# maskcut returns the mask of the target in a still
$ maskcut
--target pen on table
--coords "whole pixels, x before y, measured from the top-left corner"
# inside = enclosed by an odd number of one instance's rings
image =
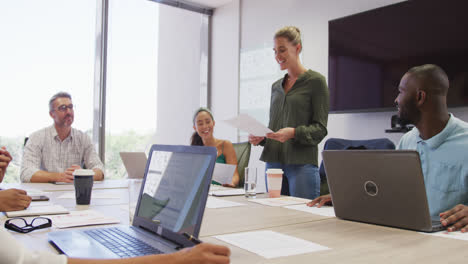
[[[188,240],[193,242],[195,244],[199,244],[203,242],[201,241],[195,237],[187,233],[183,233],[183,234]]]

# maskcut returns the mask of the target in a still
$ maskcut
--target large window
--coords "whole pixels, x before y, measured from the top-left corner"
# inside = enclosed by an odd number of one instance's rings
[[[109,22],[108,34],[106,108],[105,164],[106,168],[106,178],[122,178],[126,173],[119,155],[121,151],[147,151],[151,145],[156,130],[157,114],[157,82],[158,20],[159,4],[145,0],[111,0],[109,4]]]
[[[126,175],[119,154],[123,151],[147,151],[153,143],[176,144],[186,143],[191,132],[191,114],[197,107],[207,104],[208,88],[208,15],[169,6],[146,0],[108,0],[108,29],[107,52],[102,52],[97,44],[102,43],[105,35],[95,31],[102,22],[96,15],[104,2],[100,0],[83,0],[79,1],[65,0],[20,0],[16,1],[3,1],[0,5],[0,33],[2,37],[0,44],[0,82],[3,114],[1,118],[0,146],[6,146],[14,158],[3,182],[18,182],[24,139],[36,130],[54,124],[48,113],[48,101],[52,95],[60,91],[70,92],[76,107],[73,127],[86,132],[91,136],[104,133],[105,142],[93,142],[102,147],[107,178],[121,178]],[[105,103],[105,124],[101,124],[95,101]],[[101,54],[107,54],[107,72],[102,75],[100,65]],[[95,86],[95,76],[101,76],[106,83],[106,87]]]
[[[82,0],[78,1],[66,0],[17,0],[0,2],[0,68],[1,106],[2,110],[0,136],[0,146],[6,146],[13,157],[3,182],[18,182],[24,139],[37,130],[53,124],[48,112],[48,101],[52,95],[60,91],[70,92],[76,105],[74,127],[87,132],[91,134],[93,122],[93,92],[96,7],[96,0]]]

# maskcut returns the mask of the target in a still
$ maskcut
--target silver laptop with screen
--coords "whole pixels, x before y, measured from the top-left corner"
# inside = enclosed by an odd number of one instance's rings
[[[185,146],[153,145],[150,152],[132,226],[124,226],[120,225],[102,228],[52,232],[48,234],[49,241],[60,251],[70,257],[85,258],[119,258],[161,253],[167,253],[174,252],[182,248],[193,246],[193,242],[188,240],[184,234],[198,237],[201,225],[217,153],[215,147]]]
[[[425,185],[418,152],[410,150],[325,150],[322,154],[329,187],[336,216],[343,219],[428,232],[441,231],[443,227],[438,219],[431,219],[427,199]]]

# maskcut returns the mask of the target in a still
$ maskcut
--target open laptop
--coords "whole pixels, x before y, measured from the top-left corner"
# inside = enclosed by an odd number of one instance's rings
[[[120,156],[125,167],[127,172],[128,178],[133,179],[138,179],[143,178],[144,175],[147,162],[147,158],[145,153],[143,152],[119,152]]]
[[[336,216],[343,219],[428,232],[440,231],[445,228],[440,224],[439,218],[431,220],[427,199],[425,185],[418,152],[410,150],[325,150],[322,154],[329,187]]]
[[[48,234],[49,241],[60,251],[70,257],[85,258],[120,258],[151,254],[174,252],[182,248],[190,247],[195,244],[184,235],[198,237],[201,225],[217,153],[215,147],[185,146],[153,145],[150,151],[132,226],[119,225],[111,227],[52,232]]]

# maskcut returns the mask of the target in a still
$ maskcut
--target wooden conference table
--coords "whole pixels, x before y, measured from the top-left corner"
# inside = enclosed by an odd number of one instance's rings
[[[432,236],[412,231],[341,220],[334,217],[327,217],[281,207],[272,207],[250,202],[242,196],[223,197],[222,199],[243,203],[247,206],[212,209],[206,208],[200,235],[202,241],[225,245],[231,248],[231,263],[371,263],[465,263],[468,259],[468,241]],[[268,259],[219,240],[211,236],[258,230],[269,230],[302,239],[327,247],[331,249],[312,253]],[[41,184],[27,183],[14,187],[47,191],[52,203],[64,205],[69,211],[92,209],[121,220],[121,224],[129,224],[128,193],[126,180],[116,181],[108,180],[94,186],[93,193],[101,193],[115,197],[111,199],[92,199],[91,204],[84,206],[76,205],[74,199],[57,199],[60,195],[73,190],[73,186],[67,185],[60,187],[49,184]],[[42,229],[26,234],[12,233],[15,238],[31,249],[57,252],[47,241],[47,233],[57,228]],[[6,216],[2,215],[1,224],[5,221]],[[2,184],[3,188],[12,186]]]

